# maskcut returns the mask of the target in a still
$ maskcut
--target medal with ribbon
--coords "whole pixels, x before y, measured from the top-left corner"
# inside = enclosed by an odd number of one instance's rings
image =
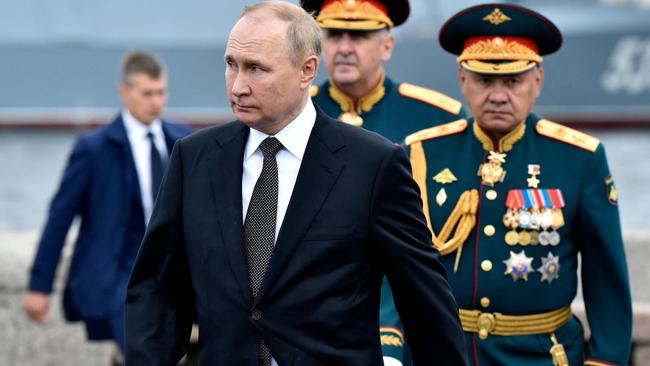
[[[523,246],[540,244],[554,246],[559,244],[560,238],[557,229],[564,225],[564,218],[561,210],[565,206],[563,195],[559,189],[515,189],[509,191],[506,201],[507,210],[503,218],[503,223],[509,230],[506,234],[505,240],[508,245],[513,246],[518,244]],[[518,227],[521,231],[517,232]]]

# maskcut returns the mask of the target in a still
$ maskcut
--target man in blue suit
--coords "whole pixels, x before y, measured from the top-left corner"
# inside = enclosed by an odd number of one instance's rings
[[[49,216],[42,235],[31,271],[29,288],[24,300],[24,310],[32,320],[42,324],[48,320],[49,295],[52,291],[55,273],[69,227],[76,216],[80,216],[81,224],[72,259],[63,299],[65,318],[70,321],[84,321],[89,340],[115,340],[122,350],[124,342],[123,320],[125,292],[129,275],[149,218],[168,155],[175,141],[190,133],[189,128],[160,120],[167,98],[167,82],[163,64],[153,55],[142,52],[132,52],[124,61],[119,92],[125,107],[112,123],[82,136],[77,142],[70,157],[59,188],[51,204]]]

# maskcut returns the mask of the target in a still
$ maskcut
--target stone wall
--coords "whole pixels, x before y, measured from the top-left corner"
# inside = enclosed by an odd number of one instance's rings
[[[0,233],[0,366],[20,365],[25,366],[70,365],[107,366],[114,346],[108,342],[86,342],[84,327],[78,323],[66,323],[62,318],[60,306],[61,302],[61,281],[64,276],[59,272],[55,293],[51,301],[52,307],[48,324],[44,326],[36,325],[28,320],[22,310],[22,301],[27,279],[27,273],[33,257],[38,233]],[[626,235],[626,247],[630,271],[632,290],[635,303],[634,353],[632,363],[637,366],[650,365],[650,267],[646,264],[650,256],[650,235],[638,233]],[[63,269],[67,268],[67,260],[70,250],[69,244],[64,251]],[[577,301],[574,305],[576,312],[584,319],[581,302]]]

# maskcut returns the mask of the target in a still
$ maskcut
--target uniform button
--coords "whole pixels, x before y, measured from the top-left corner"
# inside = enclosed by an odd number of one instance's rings
[[[483,308],[485,308],[489,307],[490,303],[490,299],[487,297],[483,297],[480,299],[480,303]]]
[[[487,225],[484,227],[484,231],[485,235],[489,236],[493,236],[494,235],[496,230],[494,226],[492,225]]]
[[[487,272],[491,270],[493,266],[492,262],[489,260],[484,260],[481,262],[481,266],[482,270]]]
[[[491,189],[486,192],[486,198],[489,200],[494,200],[496,199],[498,195],[496,191],[492,189]]]
[[[256,309],[254,310],[253,310],[251,314],[251,318],[256,321],[260,320],[262,317],[262,312]]]

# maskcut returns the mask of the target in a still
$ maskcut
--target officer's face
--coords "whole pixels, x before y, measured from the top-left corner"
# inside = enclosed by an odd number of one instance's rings
[[[387,30],[369,31],[325,30],[324,57],[329,77],[339,86],[343,87],[355,85],[368,85],[372,87],[378,81],[382,68],[382,63],[390,60],[394,43],[394,39]]]
[[[480,74],[469,71],[461,67],[459,72],[461,88],[470,109],[480,127],[486,132],[497,138],[501,137],[511,131],[528,116],[540,94],[543,83],[543,71],[540,67],[520,74],[508,75],[496,75]]]
[[[128,81],[128,83],[122,83],[119,90],[121,98],[125,106],[134,117],[139,121],[143,123],[148,124],[159,118],[163,112],[167,99],[167,82],[165,77],[153,78],[144,73],[135,73]]]
[[[308,89],[317,70],[318,60],[316,56],[305,57],[300,64],[293,64],[286,43],[286,36],[289,23],[278,19],[273,13],[267,10],[259,10],[240,19],[231,32],[224,57],[226,65],[225,74],[227,93],[231,107],[237,119],[250,127],[271,135],[277,133],[300,113],[308,97]]]

